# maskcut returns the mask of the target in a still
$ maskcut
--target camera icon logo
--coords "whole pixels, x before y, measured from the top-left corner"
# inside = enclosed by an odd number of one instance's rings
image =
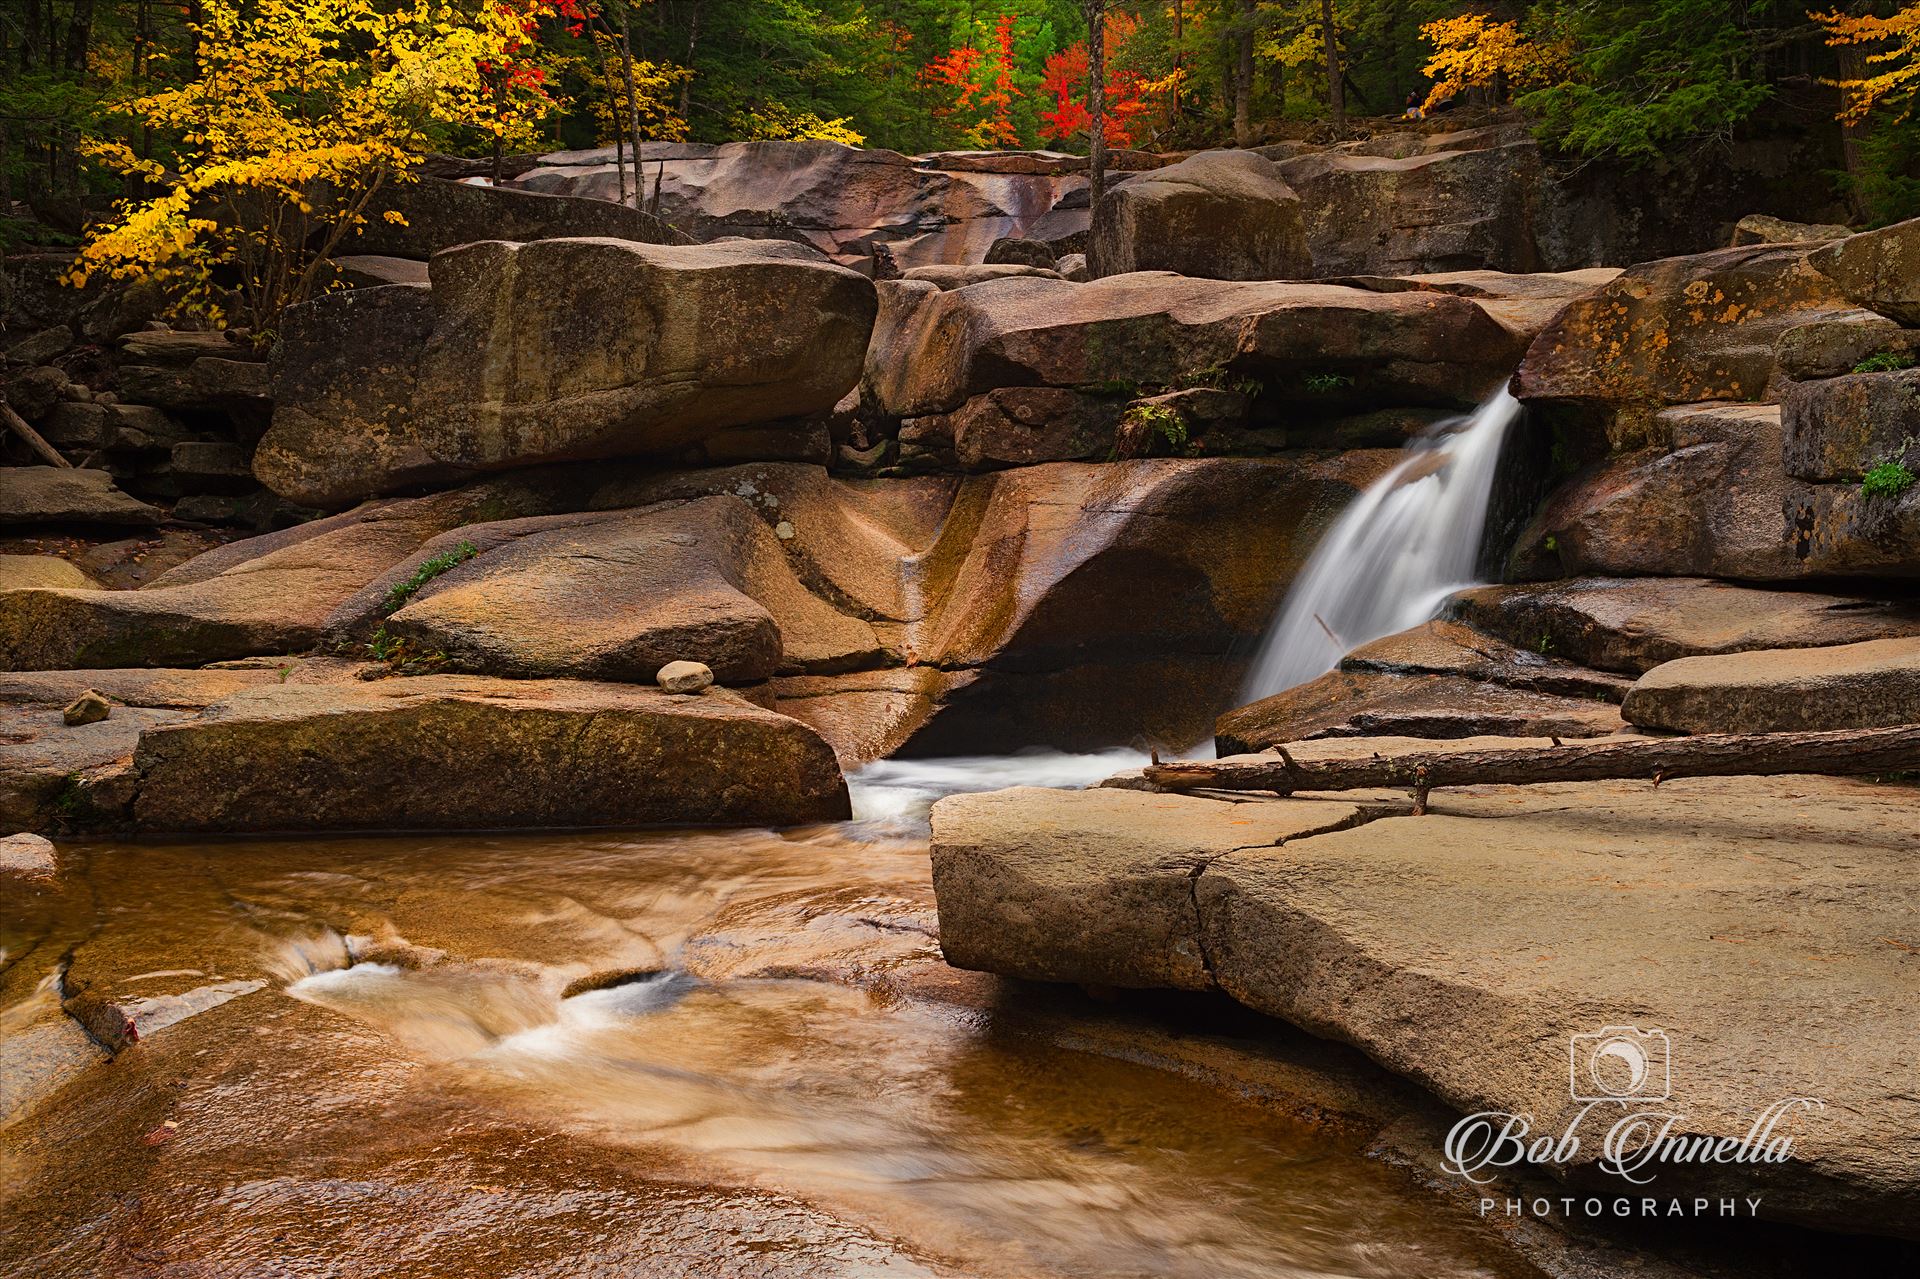
[[[1577,1102],[1632,1101],[1665,1101],[1671,1093],[1670,1046],[1667,1034],[1659,1028],[1643,1031],[1631,1026],[1606,1026],[1595,1032],[1570,1035],[1570,1082],[1572,1098]]]

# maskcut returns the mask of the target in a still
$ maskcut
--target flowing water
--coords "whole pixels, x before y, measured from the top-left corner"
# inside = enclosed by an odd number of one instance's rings
[[[1341,515],[1290,588],[1250,670],[1242,703],[1272,695],[1325,674],[1355,647],[1429,621],[1450,593],[1472,582],[1503,444],[1522,407],[1504,386],[1468,418],[1438,426],[1409,445],[1407,457],[1372,486]]]
[[[0,1273],[11,1275],[501,1275],[1439,1276],[1531,1274],[1490,1230],[1363,1149],[1391,1114],[1333,1119],[1393,1085],[1350,1054],[1268,1022],[1220,1024],[952,971],[938,960],[923,812],[936,795],[1024,781],[1079,784],[1138,760],[1119,755],[881,764],[855,779],[860,821],[790,832],[718,831],[72,845],[62,887],[4,905],[5,1002],[25,1019],[31,991],[67,962],[66,987],[164,1009],[180,995],[207,1007],[86,1070],[0,1140]]]

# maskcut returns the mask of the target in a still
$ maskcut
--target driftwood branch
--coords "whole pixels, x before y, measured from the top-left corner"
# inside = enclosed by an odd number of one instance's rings
[[[1271,759],[1157,764],[1144,770],[1146,780],[1164,790],[1331,791],[1375,787],[1412,788],[1423,803],[1428,790],[1438,787],[1497,784],[1515,785],[1618,779],[1665,780],[1684,777],[1801,774],[1858,775],[1920,770],[1920,725],[1877,729],[1573,741],[1551,747],[1510,748],[1302,761],[1282,752]]]
[[[0,420],[26,443],[37,454],[51,465],[71,469],[71,464],[41,436],[8,404],[0,401]]]

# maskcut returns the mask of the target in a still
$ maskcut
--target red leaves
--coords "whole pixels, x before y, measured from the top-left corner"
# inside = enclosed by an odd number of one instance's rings
[[[1106,140],[1110,145],[1133,146],[1135,119],[1153,108],[1146,76],[1123,65],[1126,44],[1141,28],[1139,19],[1120,11],[1108,15],[1105,31],[1106,81],[1104,87]],[[1049,56],[1044,66],[1042,88],[1055,98],[1054,108],[1041,111],[1043,139],[1065,140],[1091,128],[1091,113],[1085,102],[1090,58],[1085,40]]]

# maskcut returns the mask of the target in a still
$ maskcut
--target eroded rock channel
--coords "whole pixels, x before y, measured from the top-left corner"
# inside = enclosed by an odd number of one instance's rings
[[[1126,152],[1097,207],[1078,159],[1051,153],[900,155],[817,142],[650,146],[657,214],[608,203],[605,153],[549,154],[502,187],[428,179],[401,188],[327,294],[290,310],[269,357],[237,333],[171,329],[106,285],[60,293],[43,259],[6,267],[28,337],[6,347],[8,426],[36,460],[0,473],[0,1189],[6,1274],[1279,1276],[1905,1273],[1920,1259],[1919,959],[1920,453],[1911,435],[1920,221],[1859,233],[1762,217],[1723,227],[1654,208],[1610,231],[1576,217],[1531,135],[1498,118],[1481,128],[1181,156]],[[1686,1154],[1622,1199],[1609,1123],[1643,1102]],[[1460,1168],[1459,1125],[1496,1114],[1568,1139],[1539,1158]],[[1657,749],[1668,765],[1554,779],[1558,761]],[[1447,759],[1526,760],[1537,776],[1432,781]],[[1296,787],[1292,770],[1364,760],[1379,786]],[[1688,751],[1748,765],[1692,776]]]

